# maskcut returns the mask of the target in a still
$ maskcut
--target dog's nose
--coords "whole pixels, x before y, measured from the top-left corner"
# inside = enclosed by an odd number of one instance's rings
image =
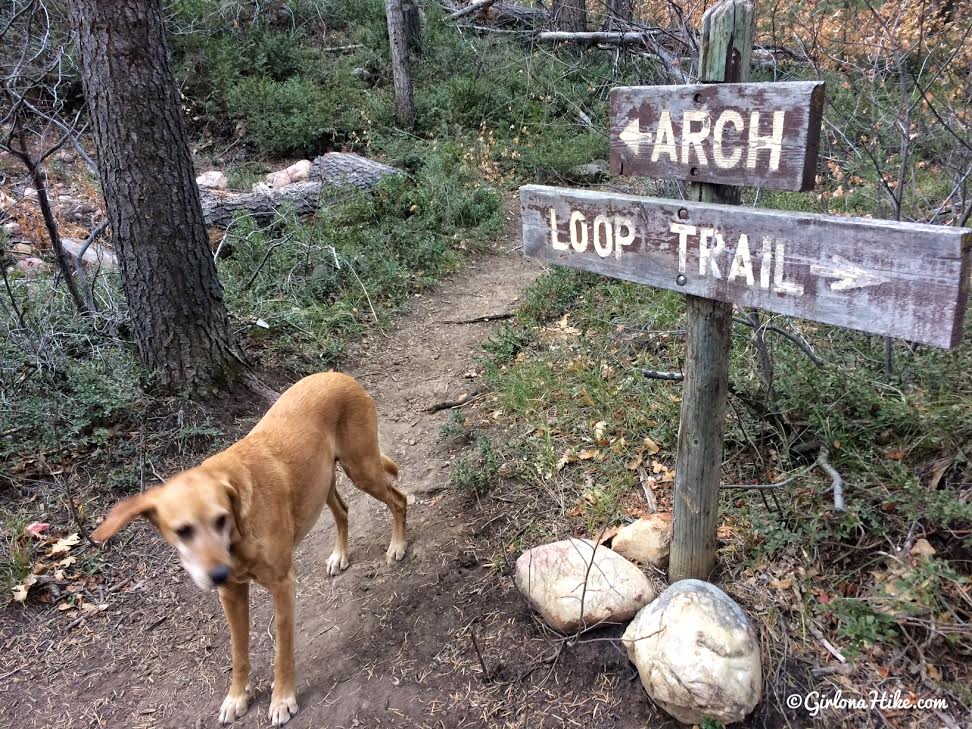
[[[219,565],[211,570],[209,574],[210,578],[215,585],[222,585],[228,580],[230,573],[229,567],[224,565]]]

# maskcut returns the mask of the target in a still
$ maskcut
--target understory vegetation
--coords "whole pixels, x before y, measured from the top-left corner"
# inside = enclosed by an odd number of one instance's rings
[[[413,295],[460,268],[469,251],[516,246],[520,232],[505,225],[517,186],[534,182],[580,186],[573,168],[608,156],[608,91],[618,85],[674,83],[668,69],[651,54],[534,43],[530,34],[458,30],[436,3],[424,3],[422,50],[413,60],[418,123],[410,133],[396,128],[383,5],[380,0],[308,0],[260,5],[216,0],[174,0],[169,9],[170,41],[199,167],[224,169],[233,189],[246,190],[268,172],[329,151],[353,152],[397,166],[408,174],[302,220],[285,210],[268,226],[242,216],[213,243],[227,303],[248,358],[281,382],[339,364],[344,346],[367,331],[385,330]],[[776,697],[789,685],[812,686],[812,670],[829,661],[816,635],[825,635],[852,666],[831,678],[875,685],[889,676],[910,690],[939,690],[970,707],[972,515],[972,348],[969,324],[961,345],[950,353],[773,315],[738,311],[734,331],[723,481],[732,486],[785,483],[776,489],[727,488],[721,498],[718,578],[760,622],[773,666],[785,665]],[[463,448],[451,482],[472,500],[521,488],[533,497],[509,532],[509,552],[561,534],[588,535],[671,505],[681,384],[646,376],[644,370],[680,372],[684,361],[684,303],[677,294],[565,270],[551,270],[532,286],[514,320],[497,330],[480,356],[485,397],[442,433]],[[138,361],[117,273],[103,271],[89,283],[99,313],[81,318],[54,278],[9,271],[4,278],[0,348],[0,588],[6,595],[29,575],[44,546],[25,530],[31,513],[65,524],[88,520],[96,508],[224,442],[236,423],[186,399],[156,397]],[[944,15],[947,3],[895,4],[821,3],[778,4],[761,12],[755,80],[827,80],[827,97],[818,184],[811,193],[745,190],[742,203],[759,207],[967,225],[972,167],[968,20]],[[99,201],[98,182],[77,157],[48,166],[50,187]],[[811,466],[822,445],[845,482],[846,511],[835,511],[829,477]],[[618,178],[609,189],[678,197],[681,184]],[[669,9],[662,3],[635,3],[641,16],[669,25]],[[87,578],[100,570],[95,557],[71,568]],[[4,181],[22,174],[10,160],[0,159]],[[21,228],[40,231],[37,214],[23,214]],[[88,235],[63,221],[65,234]]]

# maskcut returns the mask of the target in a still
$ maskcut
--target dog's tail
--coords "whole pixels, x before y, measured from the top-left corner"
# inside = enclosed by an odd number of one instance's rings
[[[385,470],[393,479],[397,479],[399,475],[399,470],[397,464],[392,459],[385,455],[381,454],[382,463]]]

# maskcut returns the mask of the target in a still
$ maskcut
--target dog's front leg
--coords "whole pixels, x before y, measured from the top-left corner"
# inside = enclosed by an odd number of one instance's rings
[[[292,568],[285,578],[270,587],[275,611],[276,637],[274,671],[274,682],[269,713],[269,717],[273,726],[282,726],[298,711],[295,689],[293,637],[294,639],[295,578]]]
[[[232,723],[247,712],[249,698],[248,694],[249,688],[248,683],[250,667],[249,656],[249,583],[233,583],[217,588],[230,630],[232,657],[232,679],[230,689],[221,706],[219,718],[222,724]]]

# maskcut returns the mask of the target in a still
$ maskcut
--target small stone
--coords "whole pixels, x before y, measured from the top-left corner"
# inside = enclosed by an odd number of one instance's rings
[[[15,254],[20,255],[31,255],[35,252],[33,246],[26,243],[18,242],[10,246],[10,251]]]
[[[568,173],[569,177],[579,182],[596,182],[608,179],[610,175],[608,162],[601,160],[595,160],[589,163],[576,166],[570,169]]]
[[[15,221],[5,223],[2,227],[4,232],[8,237],[12,237],[18,235],[21,230],[20,224]]]
[[[109,249],[95,242],[90,245],[85,252],[82,259],[84,263],[96,266],[100,266],[106,270],[112,270],[117,269],[117,260],[113,252]],[[61,243],[64,250],[71,255],[77,258],[84,246],[85,241],[62,236]]]
[[[717,720],[725,724],[742,721],[761,699],[762,679],[759,644],[755,630],[741,607],[720,589],[711,584],[697,580],[682,580],[669,587],[652,603],[640,611],[622,636],[622,643],[639,672],[643,686],[654,702],[679,721],[688,724],[702,724],[705,719]]]
[[[217,170],[212,170],[200,174],[196,179],[197,186],[203,188],[224,189],[228,187],[228,179],[225,174]]]
[[[624,623],[655,598],[657,590],[648,578],[635,566],[607,547],[594,545],[591,541],[572,538],[532,548],[521,555],[516,562],[515,584],[548,623],[558,631],[567,634],[603,623]]]
[[[20,259],[13,266],[14,269],[28,274],[35,273],[41,273],[46,272],[49,268],[48,264],[40,258],[31,256]]]
[[[28,199],[36,199],[38,196],[38,191],[31,187],[25,188],[23,196]]]
[[[612,540],[611,547],[614,551],[630,560],[662,569],[667,568],[672,537],[672,516],[670,512],[653,514],[621,528]]]

